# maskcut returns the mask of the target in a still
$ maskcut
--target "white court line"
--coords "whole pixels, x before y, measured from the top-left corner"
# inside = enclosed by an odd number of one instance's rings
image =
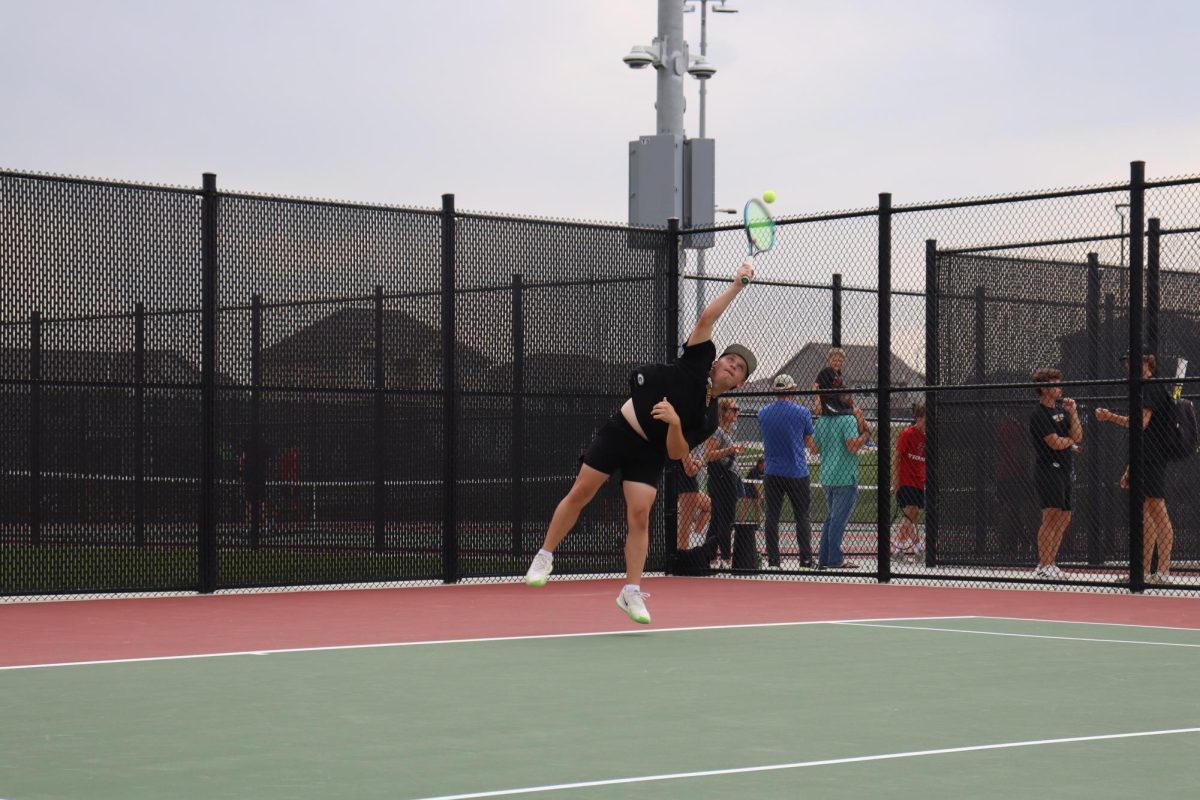
[[[1136,628],[1156,630],[1166,630],[1189,631],[1200,634],[1200,627],[1164,626],[1128,623],[1051,619],[1027,618],[988,615],[976,617],[980,619],[1064,624]]]
[[[1200,733],[1200,727],[1187,728],[1011,742],[842,758],[749,767],[642,776],[469,793],[420,798],[415,800],[468,800],[604,786],[774,771],[929,756],[1048,745],[1193,733]]]
[[[893,621],[975,619],[970,615],[955,616],[902,617],[890,618],[870,618],[858,620],[815,620],[809,621],[658,628],[625,629],[593,632],[436,640],[272,649],[174,655],[166,656],[107,659],[22,665],[0,666],[1,671],[62,667],[166,661],[240,656],[387,648],[427,645],[480,643],[621,635],[645,636],[654,634],[696,631],[761,628]]]
[[[907,630],[913,630],[949,633],[961,633],[992,636],[1104,643],[1129,644],[1191,648],[1200,648],[1200,643],[1179,643],[1078,637],[1028,634],[1005,632],[984,631],[964,629],[882,624],[872,621],[838,621],[829,623],[835,625]]]

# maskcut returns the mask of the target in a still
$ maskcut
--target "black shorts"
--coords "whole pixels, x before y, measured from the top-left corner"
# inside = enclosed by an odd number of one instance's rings
[[[1144,459],[1142,463],[1142,470],[1141,474],[1144,498],[1165,499],[1167,462],[1159,459]]]
[[[1037,464],[1034,471],[1034,481],[1042,509],[1057,509],[1071,511],[1072,478],[1070,469],[1041,464]]]
[[[923,509],[924,507],[924,490],[909,486],[899,486],[897,493],[897,501],[900,508],[906,508],[912,506]]]
[[[643,483],[657,488],[666,462],[666,451],[650,443],[636,433],[618,411],[599,431],[583,458],[583,463],[592,468],[607,475],[620,471],[622,480]]]

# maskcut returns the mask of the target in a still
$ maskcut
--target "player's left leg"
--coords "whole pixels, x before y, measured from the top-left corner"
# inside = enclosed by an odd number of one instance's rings
[[[648,550],[649,534],[649,517],[657,492],[656,486],[627,479],[622,485],[626,504],[628,529],[625,546],[627,582],[617,599],[617,604],[634,621],[643,624],[650,624],[650,616],[645,606],[644,599],[647,595],[641,591],[640,583]]]

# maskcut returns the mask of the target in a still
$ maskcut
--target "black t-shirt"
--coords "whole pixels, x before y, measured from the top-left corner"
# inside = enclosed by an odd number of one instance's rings
[[[822,412],[833,416],[851,413],[853,408],[853,398],[848,394],[821,394],[820,399]],[[816,381],[818,389],[826,390],[844,388],[844,382],[841,372],[827,365],[818,373]]]
[[[1165,460],[1164,449],[1172,438],[1179,435],[1175,426],[1175,402],[1166,384],[1151,384],[1143,387],[1143,407],[1151,411],[1151,419],[1143,434],[1143,452],[1146,459]]]
[[[650,416],[653,406],[666,397],[679,415],[683,434],[689,448],[694,448],[709,437],[718,427],[717,399],[709,394],[709,377],[713,363],[716,359],[716,349],[712,340],[683,347],[681,357],[673,364],[650,364],[637,367],[630,374],[630,389],[636,418],[651,443],[664,446],[668,425]]]
[[[1070,470],[1072,462],[1072,449],[1055,450],[1045,443],[1045,437],[1052,434],[1069,438],[1070,430],[1069,414],[1061,408],[1048,408],[1040,403],[1030,417],[1030,431],[1033,441],[1037,464]]]

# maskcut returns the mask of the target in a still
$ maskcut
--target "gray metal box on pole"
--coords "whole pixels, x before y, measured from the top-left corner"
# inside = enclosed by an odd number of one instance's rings
[[[683,152],[683,136],[669,135],[642,136],[630,144],[629,171],[629,224],[639,227],[666,228],[669,218],[682,218]]]

